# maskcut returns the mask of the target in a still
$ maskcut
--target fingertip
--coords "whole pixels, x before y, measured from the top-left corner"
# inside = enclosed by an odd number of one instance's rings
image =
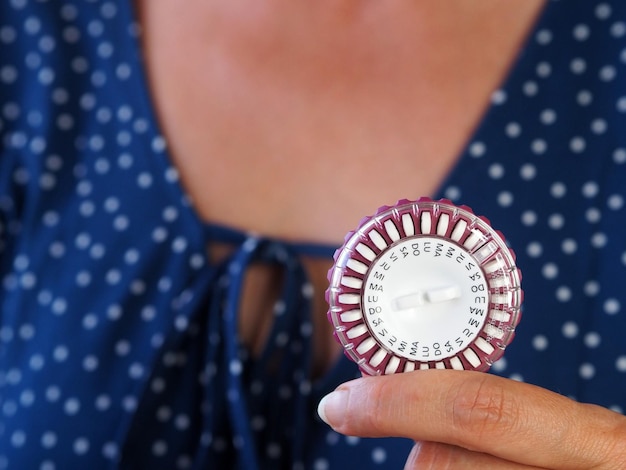
[[[325,409],[326,407],[326,403],[328,400],[328,395],[327,395],[322,398],[318,404],[317,411],[318,415],[322,420],[326,424],[330,425]]]
[[[346,409],[348,398],[348,390],[337,389],[336,390],[325,396],[319,402],[317,410],[319,416],[325,423],[334,428],[339,426],[342,420],[343,413]]]

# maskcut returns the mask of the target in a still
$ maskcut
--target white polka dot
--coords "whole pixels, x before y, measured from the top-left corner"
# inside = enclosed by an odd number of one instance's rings
[[[618,371],[623,373],[626,372],[626,355],[625,355],[617,358],[616,363],[616,368]]]
[[[613,160],[616,164],[622,164],[626,163],[626,149],[621,148],[617,148],[612,154]]]
[[[546,109],[540,113],[540,121],[542,124],[549,125],[553,124],[556,121],[557,117],[556,112],[552,109]]]
[[[88,286],[91,282],[91,274],[87,271],[81,271],[77,273],[76,278],[76,282],[78,286],[84,287]]]
[[[78,234],[75,239],[75,245],[78,249],[82,250],[88,248],[91,243],[91,238],[90,234],[86,233],[83,232]]]
[[[593,378],[596,374],[596,370],[594,365],[590,363],[585,363],[580,366],[579,370],[579,374],[581,378],[586,379],[588,380]]]
[[[565,218],[560,214],[552,214],[548,219],[548,225],[551,229],[556,230],[563,228],[563,227],[565,223]]]
[[[584,41],[588,38],[590,34],[590,30],[588,26],[584,24],[579,24],[574,27],[573,31],[573,35],[576,40],[580,41]]]
[[[326,435],[326,439],[325,440],[327,444],[333,446],[337,444],[340,440],[341,439],[341,435],[333,431],[329,431]]]
[[[138,363],[134,363],[130,365],[128,373],[130,378],[135,379],[139,379],[143,378],[145,373],[145,369],[144,366]]]
[[[538,351],[543,351],[547,349],[549,344],[549,342],[546,336],[542,335],[537,335],[532,339],[533,348]]]
[[[188,244],[187,240],[183,237],[178,237],[173,240],[172,245],[172,251],[175,253],[180,253],[184,252],[187,248]],[[236,265],[232,265],[230,266],[234,266]]]
[[[17,448],[22,447],[24,446],[27,440],[27,438],[26,433],[20,430],[16,431],[14,431],[11,435],[10,441],[12,446]]]
[[[179,216],[179,212],[177,208],[172,206],[167,206],[162,212],[162,216],[165,222],[172,222],[176,220]]]
[[[607,206],[612,210],[619,210],[623,208],[624,206],[624,199],[621,195],[617,194],[612,194],[607,200]]]
[[[41,439],[41,443],[42,447],[49,449],[55,447],[58,441],[57,436],[54,432],[50,431],[46,431],[48,432],[43,433]]]
[[[591,280],[585,283],[583,287],[583,291],[588,297],[592,297],[597,295],[599,293],[600,289],[600,285],[597,281]]]
[[[599,192],[599,184],[594,181],[587,181],[582,187],[582,194],[587,198],[592,198],[596,196]]]
[[[556,291],[556,297],[559,302],[567,302],[571,300],[572,296],[572,292],[570,288],[566,286],[560,286]]]
[[[91,201],[83,201],[80,205],[79,210],[80,214],[85,218],[90,217],[96,212],[96,208],[94,203]]]
[[[497,196],[497,200],[498,204],[502,207],[508,207],[512,205],[514,201],[514,197],[512,193],[508,191],[501,191]]]
[[[469,153],[471,156],[476,158],[481,157],[485,154],[486,150],[486,147],[484,143],[480,142],[473,142],[469,147]]]
[[[567,192],[567,189],[564,183],[560,182],[556,182],[551,185],[550,190],[551,195],[555,198],[560,198],[564,197]]]
[[[301,395],[305,396],[310,395],[310,394],[312,390],[312,386],[311,382],[307,380],[302,380],[304,381],[300,382],[299,389]]]
[[[127,396],[122,399],[122,407],[125,411],[129,413],[133,413],[137,408],[138,403],[136,398],[135,397],[131,395],[132,396]]]
[[[372,461],[376,464],[382,464],[386,462],[387,458],[387,453],[385,449],[380,447],[377,447],[372,450]]]
[[[610,17],[612,13],[612,9],[610,5],[606,3],[601,3],[596,6],[595,11],[594,11],[597,18],[601,20],[605,20],[609,18]]]
[[[240,375],[242,371],[242,365],[240,361],[238,360],[232,360],[230,363],[229,368],[230,374],[235,375]]]
[[[52,403],[56,402],[60,399],[61,395],[61,390],[56,386],[50,386],[46,389],[45,394],[45,396],[47,401]]]
[[[70,398],[65,401],[64,406],[64,410],[66,414],[72,416],[77,414],[80,410],[80,401],[76,398]]]
[[[188,429],[191,423],[190,419],[187,415],[183,414],[180,414],[175,417],[174,421],[175,427],[179,430],[184,430]]]
[[[48,227],[52,227],[56,226],[59,222],[60,218],[58,212],[52,211],[47,211],[43,216],[42,220],[44,224]]]
[[[94,371],[98,368],[99,362],[98,358],[92,355],[88,356],[86,356],[83,361],[83,368],[87,371]]]
[[[29,363],[29,368],[34,371],[38,371],[43,369],[45,364],[45,360],[43,356],[40,354],[35,354],[30,358]]]
[[[620,38],[626,35],[626,23],[622,21],[617,21],[611,25],[610,31],[611,35],[617,38]]]
[[[552,67],[550,63],[548,62],[540,62],[536,67],[536,72],[538,76],[542,78],[546,78],[550,76],[552,72]]]
[[[576,136],[571,139],[569,144],[570,150],[574,153],[582,153],[586,148],[586,142],[584,138],[580,136]]]
[[[33,405],[35,401],[35,395],[33,391],[29,389],[22,391],[19,397],[19,402],[22,407],[27,408]]]
[[[492,366],[492,370],[497,373],[501,373],[505,371],[508,365],[507,361],[505,357],[502,357],[496,361]]]
[[[4,342],[5,343],[10,343],[13,338],[13,331],[10,327],[6,326],[0,328],[0,341]]]
[[[495,105],[501,105],[505,103],[507,99],[507,92],[501,89],[497,89],[499,90],[494,91],[491,96],[491,102]]]
[[[151,144],[152,146],[152,150],[158,153],[162,153],[166,148],[166,141],[162,136],[158,136],[153,139]]]
[[[132,74],[132,70],[129,64],[125,63],[120,63],[116,68],[115,73],[117,77],[120,81],[124,81],[128,79],[131,75]]]
[[[538,92],[538,86],[536,82],[532,81],[528,81],[523,84],[523,93],[528,96],[535,96]]]
[[[493,179],[499,179],[503,177],[505,172],[504,168],[501,164],[497,163],[494,163],[489,167],[488,172],[489,176]]]
[[[535,37],[538,43],[542,45],[546,45],[550,43],[552,40],[553,35],[551,31],[547,29],[542,29],[537,32]]]
[[[326,459],[322,458],[319,458],[314,461],[313,466],[314,470],[329,470],[330,468],[329,463]]]
[[[128,169],[132,167],[134,160],[133,156],[126,153],[122,153],[118,158],[118,166],[123,169]]]
[[[594,119],[591,124],[591,129],[594,134],[601,134],[605,133],[608,127],[608,122],[603,119],[597,118],[599,119]]]
[[[105,247],[101,244],[97,243],[97,244],[92,245],[89,251],[89,255],[94,259],[100,259],[105,255],[106,251]]]
[[[567,238],[569,239],[564,239],[561,245],[562,251],[566,254],[574,254],[577,250],[578,245],[575,239]]]
[[[455,186],[448,186],[444,192],[446,198],[450,199],[452,201],[456,201],[460,199],[461,197],[461,192],[459,188]]]
[[[117,269],[112,269],[106,272],[105,278],[106,282],[111,285],[115,285],[121,282],[122,276],[121,272]]]
[[[166,422],[170,420],[172,416],[172,411],[169,407],[165,406],[162,406],[156,410],[156,417],[158,421],[162,422]]]
[[[584,336],[583,340],[585,345],[589,348],[596,348],[600,345],[601,341],[601,336],[596,332],[589,332]]]
[[[11,400],[8,400],[3,403],[2,408],[2,413],[5,417],[9,417],[13,416],[17,413],[18,407],[17,403]]]
[[[578,335],[579,329],[577,324],[571,321],[564,323],[562,327],[562,333],[564,337],[571,339],[575,338]]]
[[[121,340],[116,343],[114,348],[115,352],[118,356],[125,356],[129,354],[131,349],[131,346],[129,341],[125,340]]]
[[[25,341],[32,339],[34,335],[35,337],[35,327],[29,323],[25,323],[19,328],[18,333],[19,337]]]
[[[522,129],[519,123],[515,122],[510,122],[512,123],[507,124],[505,128],[505,133],[508,137],[513,138],[519,137],[522,133]]]
[[[153,442],[152,449],[152,454],[158,457],[164,456],[168,451],[168,447],[166,442],[161,440],[160,440]]]
[[[533,257],[531,258],[536,258],[542,255],[543,251],[543,246],[538,242],[532,242],[527,245],[526,253],[527,251],[528,256]]]
[[[64,362],[69,356],[69,351],[67,347],[62,345],[58,345],[60,346],[55,347],[53,351],[53,358],[58,362]]]
[[[584,73],[587,67],[586,62],[585,60],[579,57],[572,59],[570,63],[570,68],[571,72],[578,75]]]
[[[607,245],[608,240],[607,235],[601,232],[597,232],[592,235],[591,240],[591,245],[595,248],[600,249]]]
[[[588,90],[580,90],[576,96],[576,102],[581,106],[589,106],[593,100],[593,93],[592,93]]]
[[[269,458],[274,459],[279,459],[282,454],[282,449],[280,445],[281,444],[273,443],[269,443],[266,449],[266,452]]]
[[[117,444],[112,442],[108,442],[110,443],[105,443],[102,448],[102,453],[104,457],[111,460],[117,458],[119,452]]]
[[[617,71],[614,66],[610,65],[606,65],[601,68],[598,75],[599,75],[600,80],[607,82],[611,81],[616,77],[617,73]]]
[[[520,169],[520,175],[522,179],[528,181],[533,179],[536,177],[537,171],[535,165],[528,163],[523,165]]]
[[[620,301],[614,298],[610,298],[605,301],[603,305],[604,312],[610,315],[614,315],[620,312],[621,308]]]
[[[585,212],[585,217],[588,222],[592,224],[598,223],[601,219],[601,211],[598,209],[593,207],[588,209]]]
[[[542,271],[542,275],[547,279],[555,279],[558,275],[559,270],[557,265],[553,263],[548,263],[543,266]]]
[[[529,210],[522,212],[521,219],[522,223],[526,226],[532,226],[536,224],[538,218],[536,213],[533,211]]]
[[[137,181],[137,183],[140,188],[146,189],[152,186],[153,180],[152,176],[148,173],[142,173],[138,176]]]
[[[82,437],[75,440],[73,446],[74,452],[78,455],[83,455],[87,453],[89,449],[89,442],[87,438]]]

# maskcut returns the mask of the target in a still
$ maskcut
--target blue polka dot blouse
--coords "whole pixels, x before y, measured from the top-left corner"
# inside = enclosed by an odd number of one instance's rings
[[[157,125],[141,62],[137,26],[130,1],[6,0],[0,3],[0,469],[168,469],[205,468],[278,469],[401,468],[412,443],[399,439],[361,439],[335,434],[314,415],[318,400],[337,385],[357,375],[356,367],[344,357],[320,380],[311,380],[311,288],[299,259],[303,254],[330,257],[333,247],[299,245],[251,236],[201,221],[186,196]],[[571,397],[625,412],[626,404],[626,3],[618,0],[550,0],[505,81],[493,94],[488,111],[437,195],[472,207],[506,234],[524,274],[525,305],[517,337],[491,373],[537,384]],[[282,265],[286,278],[268,343],[259,357],[250,358],[235,336],[242,275],[253,261]],[[230,257],[216,264],[207,257],[206,245],[223,240],[237,247]]]

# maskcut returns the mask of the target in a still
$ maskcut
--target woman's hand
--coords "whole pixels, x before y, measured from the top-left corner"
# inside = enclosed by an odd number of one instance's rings
[[[441,370],[425,370],[379,377],[366,377],[343,384],[320,402],[319,411],[321,418],[339,433],[365,437],[407,436],[417,442],[407,461],[406,469],[457,469],[526,469],[533,468],[556,469],[626,469],[626,417],[597,406],[582,404],[542,388],[480,372]]]

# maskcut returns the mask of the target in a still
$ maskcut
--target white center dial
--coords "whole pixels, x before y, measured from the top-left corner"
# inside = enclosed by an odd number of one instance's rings
[[[444,239],[423,236],[403,240],[386,250],[371,266],[366,276],[363,291],[363,309],[366,322],[372,334],[380,343],[397,355],[413,360],[434,361],[454,356],[476,338],[485,321],[489,296],[488,285],[479,266],[467,251],[458,245]]]

